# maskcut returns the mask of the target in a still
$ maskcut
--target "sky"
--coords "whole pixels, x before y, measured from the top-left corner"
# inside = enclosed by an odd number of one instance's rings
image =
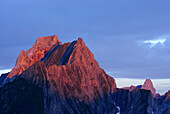
[[[104,0],[106,1],[98,0],[71,0],[73,1],[65,0],[14,0],[0,0],[0,66],[0,73],[3,72],[9,71],[15,66],[16,60],[22,50],[22,49],[27,50],[32,47],[38,37],[43,36],[47,36],[57,34],[61,42],[70,42],[79,38],[77,37],[82,37],[86,44],[93,53],[102,68],[110,75],[115,78],[121,78],[144,79],[148,78],[153,79],[170,79],[170,1],[154,0]]]

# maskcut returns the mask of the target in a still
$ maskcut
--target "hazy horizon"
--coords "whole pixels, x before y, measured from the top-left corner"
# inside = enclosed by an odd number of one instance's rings
[[[145,81],[147,78],[146,79],[136,78],[118,78],[114,77],[108,73],[108,74],[114,78],[116,82],[116,84],[118,88],[129,87],[132,85],[136,86],[138,85],[142,85]],[[163,95],[167,92],[168,92],[170,85],[170,79],[151,79],[152,82],[155,89],[156,89],[156,93],[160,93],[158,94]],[[0,70],[0,75],[6,73],[10,72],[12,69],[8,69],[4,70]]]

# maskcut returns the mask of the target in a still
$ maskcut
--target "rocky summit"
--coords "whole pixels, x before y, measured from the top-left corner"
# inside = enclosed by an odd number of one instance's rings
[[[127,89],[121,89],[117,88],[114,78],[110,76],[100,67],[98,63],[95,59],[93,54],[88,48],[82,38],[80,38],[76,41],[66,43],[62,44],[56,34],[55,36],[42,37],[38,38],[38,39],[31,49],[25,52],[23,49],[17,60],[16,66],[12,70],[9,74],[5,74],[0,77],[0,113],[3,114],[15,113],[18,114],[22,113],[27,114],[40,114],[42,113],[47,114],[66,113],[70,114],[79,113],[87,114],[92,113],[111,114],[135,114],[139,113],[144,114],[158,113],[166,114],[170,113],[169,102],[170,104],[170,96],[168,91],[164,97],[154,98],[151,88],[155,93],[155,89],[148,87],[149,79],[144,86],[140,89],[135,87],[131,92]]]
[[[19,75],[20,74],[37,61],[44,57],[50,49],[54,44],[59,45],[61,45],[62,44],[59,39],[57,35],[56,34],[53,36],[43,37],[39,37],[35,44],[34,44],[32,48],[25,52],[23,49],[19,56],[17,60],[16,65],[8,75],[7,77],[11,78],[16,75]]]
[[[130,92],[136,88],[148,90],[150,90],[154,98],[155,96],[156,98],[156,89],[155,89],[151,80],[152,79],[146,79],[143,85],[140,85],[136,86],[132,85],[129,87],[124,87],[121,89],[128,89]]]
[[[141,90],[142,89],[150,90],[153,95],[154,98],[156,95],[156,90],[153,86],[153,84],[151,80],[150,79],[146,79],[146,80],[142,86]]]

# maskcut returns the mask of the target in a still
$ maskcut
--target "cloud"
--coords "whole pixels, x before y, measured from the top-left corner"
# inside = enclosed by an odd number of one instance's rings
[[[155,46],[160,43],[163,47],[166,40],[166,38],[163,38],[161,39],[147,40],[146,40],[142,42],[146,44],[150,44],[149,48],[150,47],[151,48]]]
[[[2,69],[4,70],[0,70],[0,75],[6,73],[10,72],[12,70],[10,69]]]

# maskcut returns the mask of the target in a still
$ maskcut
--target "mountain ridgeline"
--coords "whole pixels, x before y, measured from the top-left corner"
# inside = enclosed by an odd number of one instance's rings
[[[150,114],[154,113],[159,114],[166,114],[170,113],[170,90],[164,96],[160,97],[155,97],[155,90],[152,85],[148,79],[145,84],[141,88],[135,87],[131,90],[126,88],[121,89],[117,88],[114,78],[110,76],[100,67],[98,63],[95,59],[93,53],[89,50],[84,41],[80,38],[76,41],[66,43],[62,44],[59,39],[57,35],[53,35],[55,36],[40,37],[33,46],[32,48],[25,52],[23,49],[17,60],[16,66],[12,70],[11,72],[0,77],[0,113],[3,114],[14,113],[18,114],[22,113],[27,114],[55,114],[61,113],[80,114],[78,113],[87,114],[94,114],[98,113],[105,114],[114,114],[118,113],[123,114],[134,114],[138,113],[145,114]]]

